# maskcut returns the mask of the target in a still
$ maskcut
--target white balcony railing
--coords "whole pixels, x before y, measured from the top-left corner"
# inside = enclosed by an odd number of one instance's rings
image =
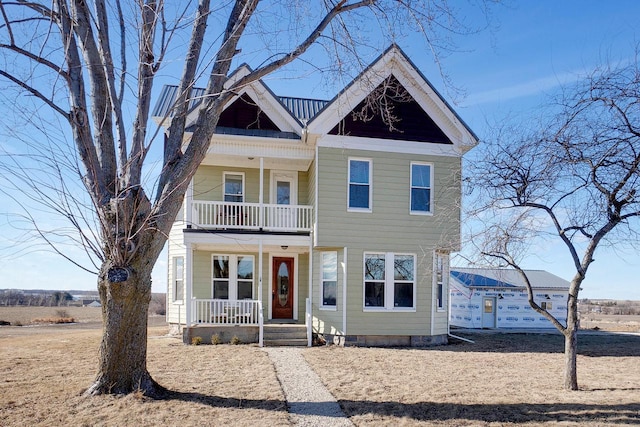
[[[196,228],[213,229],[233,229],[279,231],[311,231],[313,224],[313,212],[311,206],[246,203],[211,201],[193,201],[191,222]]]

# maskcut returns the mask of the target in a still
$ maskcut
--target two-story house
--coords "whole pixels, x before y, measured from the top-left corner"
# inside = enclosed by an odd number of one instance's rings
[[[427,345],[447,342],[449,254],[460,247],[461,162],[463,154],[479,142],[474,134],[397,46],[392,46],[331,101],[276,96],[261,80],[246,87],[229,102],[220,118],[209,152],[192,180],[182,210],[176,220],[168,242],[167,321],[183,331],[186,343],[195,335],[207,340],[213,335],[225,337],[242,334],[242,340],[263,342],[263,326],[282,323],[302,325],[309,346],[314,333],[331,342],[347,345]],[[176,87],[165,87],[153,115],[159,120],[169,114]],[[229,79],[233,82],[249,70],[243,65]]]

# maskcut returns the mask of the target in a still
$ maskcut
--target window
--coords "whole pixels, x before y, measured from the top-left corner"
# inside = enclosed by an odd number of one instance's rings
[[[446,295],[448,291],[449,263],[449,254],[436,252],[434,259],[434,282],[436,306],[437,311],[444,311],[446,308]]]
[[[407,254],[381,253],[365,253],[364,258],[364,309],[415,309],[415,255]]]
[[[174,257],[173,260],[173,301],[182,301],[184,298],[184,288],[183,284],[184,276],[184,257]]]
[[[552,310],[552,302],[547,301],[543,301],[542,303],[541,301],[541,308],[545,310]]]
[[[349,178],[348,193],[348,209],[350,210],[371,211],[371,161],[369,160],[349,159],[349,166],[348,174]]]
[[[337,252],[322,252],[321,281],[321,295],[322,307],[336,307],[337,291]]]
[[[229,202],[244,202],[244,175],[241,173],[236,173],[224,172],[224,201]]]
[[[410,208],[411,214],[425,214],[432,213],[432,203],[431,198],[432,194],[431,177],[432,168],[430,164],[416,163],[411,163],[411,171]]]
[[[253,256],[239,255],[213,255],[212,260],[212,269],[213,273],[212,286],[212,294],[214,299],[253,299],[253,272],[254,260]]]

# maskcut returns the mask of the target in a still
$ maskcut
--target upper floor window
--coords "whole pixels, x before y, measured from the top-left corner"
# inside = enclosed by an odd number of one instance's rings
[[[365,253],[364,258],[364,309],[415,309],[415,255],[411,254],[381,253]]]
[[[182,301],[184,297],[184,288],[183,284],[184,278],[184,257],[174,257],[173,260],[173,301]]]
[[[414,214],[425,214],[432,213],[432,166],[429,164],[411,162],[411,168],[410,211]]]
[[[244,202],[244,174],[238,173],[224,172],[224,201],[229,202]]]
[[[349,159],[348,178],[349,176],[348,191],[348,210],[371,211],[371,198],[372,190],[371,181],[372,173],[371,160],[359,159]]]
[[[322,252],[321,281],[321,291],[322,307],[329,307],[333,308],[336,306],[337,294],[337,252]]]

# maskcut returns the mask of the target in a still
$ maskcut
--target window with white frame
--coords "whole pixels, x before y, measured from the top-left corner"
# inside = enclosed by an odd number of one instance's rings
[[[363,159],[349,159],[348,174],[349,179],[348,186],[348,209],[359,211],[371,211],[371,200],[372,188],[371,181],[372,173],[371,160]]]
[[[173,257],[173,301],[182,301],[184,298],[184,257]]]
[[[253,299],[254,277],[254,257],[246,255],[212,255],[212,295],[214,299]]]
[[[321,277],[321,299],[322,303],[321,307],[330,308],[336,308],[337,292],[337,252],[322,252]]]
[[[448,290],[449,264],[449,256],[445,253],[436,252],[434,259],[434,280],[436,307],[437,311],[444,311],[446,308],[446,297]]]
[[[432,213],[432,168],[431,164],[412,162],[411,165],[410,179],[411,183],[410,194],[410,212],[413,214],[427,214]]]
[[[415,273],[415,255],[411,254],[381,253],[364,253],[364,309],[385,309],[392,310],[415,309],[415,292],[416,288]]]
[[[224,172],[224,201],[229,202],[244,202],[244,174],[242,173]]]

